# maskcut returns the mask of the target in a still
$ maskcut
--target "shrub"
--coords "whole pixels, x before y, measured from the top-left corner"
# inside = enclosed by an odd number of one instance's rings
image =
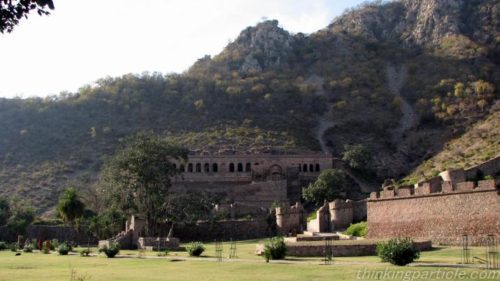
[[[191,242],[186,248],[189,254],[189,256],[200,256],[205,250],[203,243],[199,242]]]
[[[395,238],[397,239],[392,239],[386,242],[382,242],[377,244],[377,255],[381,258],[383,262],[388,262],[392,264],[402,266],[410,263],[419,258],[420,252],[414,245],[413,241],[408,238]]]
[[[18,248],[18,247],[17,243],[11,243],[10,246],[10,250],[13,252],[17,252]]]
[[[353,236],[361,237],[365,237],[367,233],[367,222],[358,222],[360,223],[352,224],[350,225],[345,232],[345,234]]]
[[[8,248],[8,244],[6,242],[2,241],[0,241],[0,251],[3,250],[9,249]]]
[[[34,252],[33,251],[34,248],[32,244],[26,243],[23,249],[23,252],[28,253]]]
[[[92,251],[88,248],[84,249],[83,248],[80,252],[80,256],[85,257],[89,257]]]
[[[120,251],[120,247],[118,243],[110,243],[110,245],[109,246],[105,246],[99,249],[99,253],[104,252],[105,254],[108,258],[112,258],[116,256],[119,252]]]
[[[60,243],[59,242],[57,239],[52,239],[50,245],[50,250],[54,250],[58,248],[59,248]]]
[[[265,244],[264,249],[263,255],[267,262],[270,259],[276,260],[285,258],[287,251],[286,245],[284,241],[283,237],[273,237]]]
[[[62,243],[62,245],[61,243],[57,249],[58,253],[61,255],[66,255],[68,254],[70,250],[70,245],[69,247],[67,243]]]

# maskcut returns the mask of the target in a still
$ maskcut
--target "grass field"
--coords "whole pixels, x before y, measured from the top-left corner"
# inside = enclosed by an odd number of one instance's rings
[[[10,251],[0,251],[0,280],[118,280],[228,280],[365,280],[370,278],[367,272],[379,271],[398,272],[400,278],[393,278],[389,275],[372,280],[457,280],[453,278],[441,279],[437,275],[433,278],[414,278],[439,271],[443,274],[447,273],[451,276],[457,276],[464,275],[462,280],[499,280],[500,272],[491,271],[475,268],[456,268],[452,265],[460,264],[461,258],[461,249],[450,247],[437,249],[422,253],[420,260],[411,266],[401,267],[392,266],[379,261],[378,257],[352,257],[334,258],[333,265],[324,265],[321,258],[298,258],[290,257],[283,261],[273,261],[268,264],[260,257],[253,255],[257,240],[239,242],[237,248],[238,259],[215,262],[215,249],[213,244],[207,244],[207,249],[202,257],[196,258],[189,258],[185,252],[171,252],[165,257],[159,257],[156,252],[121,251],[119,258],[109,259],[103,256],[81,257],[76,253],[68,256],[61,256],[56,253],[48,254],[36,253],[22,253],[21,257]],[[482,256],[484,249],[474,248],[472,256]],[[224,256],[229,255],[229,244],[224,244]],[[488,278],[488,274],[496,279]],[[440,263],[440,267],[435,266]]]

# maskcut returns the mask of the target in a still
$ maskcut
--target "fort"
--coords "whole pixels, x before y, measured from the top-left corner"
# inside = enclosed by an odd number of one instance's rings
[[[435,177],[410,186],[401,186],[385,185],[382,191],[372,193],[367,204],[368,238],[382,238],[404,236],[420,239],[431,239],[435,244],[456,245],[460,244],[463,235],[467,235],[472,245],[482,245],[484,238],[488,235],[500,236],[500,196],[498,176],[500,169],[500,156],[480,165],[467,169],[447,170]]]
[[[247,153],[232,151],[218,153],[208,152],[190,153],[187,163],[177,162],[176,166],[182,173],[172,179],[172,190],[177,192],[188,191],[207,191],[221,194],[231,202],[260,207],[269,208],[274,202],[287,203],[300,201],[301,195],[301,188],[316,178],[322,170],[334,167],[334,158],[329,154],[316,152],[286,153]]]

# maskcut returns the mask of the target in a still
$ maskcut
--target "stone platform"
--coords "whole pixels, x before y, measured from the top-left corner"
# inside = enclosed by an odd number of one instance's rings
[[[332,249],[334,257],[357,256],[369,256],[376,255],[376,247],[377,243],[383,241],[381,240],[362,239],[364,240],[338,240],[332,241]],[[288,255],[292,256],[311,257],[319,256],[318,257],[324,256],[325,244],[323,241],[305,241],[301,242],[286,242]],[[422,251],[432,249],[432,243],[429,239],[424,241],[415,241],[415,246]]]
[[[339,235],[335,233],[329,233],[311,232],[307,232],[307,231],[303,233],[305,234],[299,234],[295,237],[287,237],[284,239],[286,243],[304,242],[307,241],[323,241],[326,239],[337,240],[341,239]]]

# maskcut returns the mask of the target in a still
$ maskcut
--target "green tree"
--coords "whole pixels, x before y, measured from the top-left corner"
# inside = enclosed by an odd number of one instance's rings
[[[163,206],[169,195],[168,191],[171,184],[171,177],[179,173],[173,161],[178,160],[187,159],[188,150],[167,141],[155,135],[147,134],[139,134],[134,137],[129,139],[125,147],[119,151],[111,158],[106,161],[103,173],[103,182],[106,188],[107,197],[111,203],[128,215],[133,214],[137,214],[143,217],[146,221],[146,231],[149,235],[153,235],[157,234],[158,224],[164,217],[165,212]]]
[[[35,210],[31,206],[27,206],[25,202],[15,200],[11,202],[11,215],[7,221],[7,225],[9,229],[18,235],[22,235],[26,232],[26,228],[32,223],[35,218]]]
[[[370,151],[369,151],[361,144],[357,144],[353,145],[344,145],[344,151],[342,154],[342,160],[346,162],[348,166],[355,170],[359,170],[369,168],[371,157]]]
[[[7,199],[3,198],[0,198],[0,226],[6,224],[8,219],[10,216],[10,205]]]
[[[90,219],[89,227],[89,231],[95,236],[100,239],[106,239],[110,238],[114,235],[122,230],[126,221],[126,217],[123,212],[113,207],[103,211],[96,216]]]
[[[19,24],[19,22],[23,17],[27,18],[29,13],[34,10],[40,15],[49,15],[48,9],[54,9],[54,5],[52,0],[7,0],[9,1],[2,0],[0,3],[0,32],[3,33],[6,31],[9,33],[13,31],[14,27]]]
[[[62,194],[57,205],[57,210],[62,219],[67,223],[72,224],[78,219],[82,216],[85,210],[85,204],[81,201],[77,192],[75,188],[68,188]]]
[[[306,201],[319,205],[323,204],[325,200],[328,201],[332,201],[338,198],[342,198],[346,197],[343,194],[347,187],[348,182],[345,174],[342,170],[336,169],[327,169],[322,171],[318,178],[315,182],[308,185],[308,187],[303,188],[303,197]]]
[[[185,193],[171,193],[168,197],[164,204],[164,216],[171,225],[171,232],[174,228],[174,224],[179,223],[185,223],[190,224],[202,219],[211,219],[211,212],[215,204],[219,202],[221,199],[206,192],[187,192]]]

